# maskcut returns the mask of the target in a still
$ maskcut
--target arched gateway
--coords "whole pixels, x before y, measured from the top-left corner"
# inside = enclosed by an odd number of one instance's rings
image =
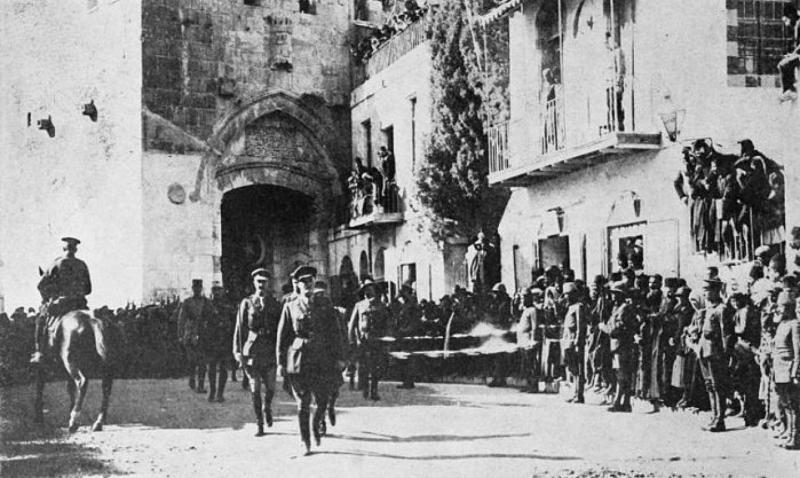
[[[226,288],[238,298],[248,292],[250,271],[256,267],[265,267],[273,273],[273,289],[278,292],[294,266],[300,263],[315,265],[322,276],[326,276],[327,252],[325,241],[333,198],[340,193],[338,176],[327,145],[332,144],[334,132],[329,124],[303,105],[300,99],[280,90],[260,96],[218,122],[208,143],[216,152],[205,157],[204,167],[218,214],[214,237],[216,249],[221,257],[219,270]]]

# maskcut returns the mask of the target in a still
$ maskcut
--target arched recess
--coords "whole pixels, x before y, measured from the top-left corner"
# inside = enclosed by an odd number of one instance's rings
[[[362,281],[370,275],[369,260],[368,256],[366,251],[362,251],[360,255],[359,262],[359,277],[361,281]]]
[[[377,250],[375,257],[373,269],[374,269],[374,280],[379,281],[383,281],[386,279],[385,274],[385,248],[381,247]]]
[[[193,202],[200,199],[204,178],[216,180],[218,189],[223,193],[241,186],[263,184],[287,187],[317,198],[320,205],[328,204],[330,198],[341,194],[340,181],[328,146],[337,142],[337,134],[333,125],[306,107],[298,96],[283,90],[269,90],[261,95],[254,97],[218,121],[213,128],[212,133],[206,142],[211,149],[204,154],[198,170],[194,190],[190,196]],[[261,161],[257,158],[249,157],[241,151],[247,128],[262,119],[273,115],[279,115],[290,120],[292,125],[296,126],[311,146],[316,157],[314,164],[304,168],[290,161]]]

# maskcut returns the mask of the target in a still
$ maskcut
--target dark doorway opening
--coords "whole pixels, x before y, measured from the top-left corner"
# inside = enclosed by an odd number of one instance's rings
[[[569,236],[552,236],[545,239],[540,239],[538,244],[539,254],[539,263],[542,268],[546,269],[552,266],[557,266],[565,270],[570,269]]]
[[[299,192],[278,186],[256,185],[235,189],[224,194],[221,207],[221,235],[222,247],[221,268],[223,283],[230,297],[237,300],[253,292],[249,273],[255,268],[264,267],[273,275],[271,285],[275,294],[279,294],[281,286],[287,281],[287,277],[277,276],[276,271],[284,271],[291,266],[291,250],[304,249],[308,252],[309,218],[314,212],[313,198]]]

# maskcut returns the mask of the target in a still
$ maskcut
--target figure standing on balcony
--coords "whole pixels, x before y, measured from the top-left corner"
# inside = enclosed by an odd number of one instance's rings
[[[558,145],[560,140],[558,133],[558,126],[559,122],[558,113],[556,106],[557,101],[560,96],[560,83],[556,69],[546,68],[542,72],[542,79],[540,95],[540,104],[543,108],[542,133],[542,154],[558,149]]]
[[[626,70],[624,53],[615,40],[614,40],[611,32],[606,32],[606,47],[608,56],[607,65],[608,70],[606,79],[607,83],[606,88],[606,101],[608,109],[606,132],[619,131],[624,131],[624,122],[625,118],[623,98]]]
[[[797,99],[797,92],[795,84],[796,80],[796,69],[800,64],[800,12],[793,4],[785,4],[782,17],[785,26],[791,28],[792,32],[792,51],[785,54],[778,64],[778,68],[781,74],[783,94],[779,97],[781,102],[789,100],[793,101]]]

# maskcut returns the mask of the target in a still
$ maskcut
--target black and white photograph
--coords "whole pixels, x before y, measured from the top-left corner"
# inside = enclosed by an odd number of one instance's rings
[[[4,477],[522,477],[613,478],[800,477],[800,0],[0,0],[0,476]]]

